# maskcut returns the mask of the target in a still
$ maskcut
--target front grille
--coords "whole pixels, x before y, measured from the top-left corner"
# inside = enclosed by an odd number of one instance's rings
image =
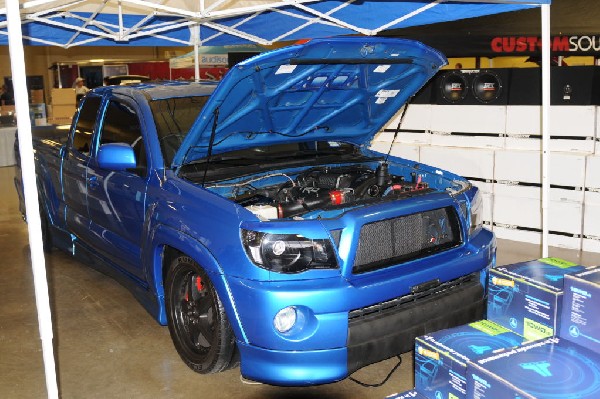
[[[352,272],[358,274],[383,268],[393,265],[420,258],[458,246],[461,242],[461,237],[458,217],[454,208],[452,206],[413,214],[366,224],[361,228],[359,242]]]

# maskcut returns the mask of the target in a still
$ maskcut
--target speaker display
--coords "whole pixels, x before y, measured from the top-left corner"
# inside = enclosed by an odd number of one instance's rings
[[[469,86],[466,77],[462,72],[456,71],[450,72],[442,75],[440,84],[439,86],[441,95],[444,100],[451,103],[457,103],[463,101],[467,95]]]
[[[600,72],[600,68],[591,66],[570,66],[568,67],[552,67],[551,72],[551,104],[556,105],[600,105]]]
[[[474,105],[541,105],[541,92],[542,88],[541,67],[531,68],[503,68],[472,70],[442,70],[418,93],[413,102],[422,104],[427,103],[443,105],[447,104]],[[600,67],[592,66],[557,66],[551,68],[551,105],[600,105]]]
[[[442,71],[436,79],[436,85],[438,89],[437,97],[434,102],[438,104],[486,105],[506,105],[508,101],[507,88],[510,75],[510,69],[486,69],[484,70],[464,70]]]
[[[503,89],[503,83],[501,78],[493,71],[484,71],[475,75],[472,82],[472,91],[475,98],[483,103],[491,103],[497,101],[501,96]]]
[[[541,105],[541,68],[515,68],[512,72],[509,88],[509,96],[508,105]]]

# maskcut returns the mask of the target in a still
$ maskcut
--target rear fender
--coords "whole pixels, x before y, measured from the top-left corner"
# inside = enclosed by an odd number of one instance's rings
[[[163,264],[165,247],[170,247],[192,258],[209,274],[215,288],[224,306],[232,328],[239,341],[248,342],[240,320],[231,291],[221,267],[210,251],[201,243],[193,237],[165,225],[158,225],[150,230],[143,256],[148,258],[144,260],[144,264],[149,265],[149,282],[154,288],[159,306],[157,318],[161,324],[166,325],[167,323],[164,295],[163,269],[169,266]]]

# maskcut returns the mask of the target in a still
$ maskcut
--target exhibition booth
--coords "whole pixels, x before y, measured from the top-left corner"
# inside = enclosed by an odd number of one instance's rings
[[[175,339],[180,334],[204,336],[193,327],[219,312],[225,339],[207,350],[236,347],[208,366],[213,373],[241,363],[240,378],[278,385],[315,385],[343,380],[364,366],[384,359],[376,333],[383,331],[385,349],[406,347],[389,337],[414,338],[414,389],[388,398],[536,398],[599,397],[600,321],[595,315],[599,270],[547,255],[550,247],[600,254],[600,231],[594,223],[600,213],[600,182],[594,171],[600,160],[600,95],[595,91],[600,73],[595,65],[580,65],[564,56],[596,57],[600,47],[590,35],[550,36],[550,1],[385,1],[238,2],[233,8],[220,0],[188,7],[185,1],[168,3],[126,0],[117,3],[85,1],[62,6],[49,1],[5,4],[5,36],[10,49],[16,108],[9,125],[0,129],[0,166],[18,164],[17,188],[26,212],[48,398],[59,398],[54,335],[43,248],[53,224],[63,233],[60,247],[75,256],[87,249],[86,233],[113,247],[115,259],[134,245],[114,238],[124,220],[131,221],[121,236],[132,233],[141,214],[146,241],[135,251],[145,269],[114,269],[137,285],[130,290],[160,324],[168,324],[178,353],[188,367],[203,374],[205,364],[193,362],[205,343]],[[142,171],[133,150],[139,141],[100,141],[100,131],[116,121],[109,105],[124,104],[122,118],[154,113],[174,87],[192,93],[199,87],[180,82],[98,91],[95,109],[79,99],[61,76],[78,77],[78,66],[53,65],[60,83],[41,96],[27,87],[22,45],[87,46],[114,45],[117,52],[128,47],[166,45],[194,46],[193,52],[161,61],[123,63],[125,74],[161,78],[223,81],[202,103],[205,109],[160,169],[153,166],[154,150],[163,150],[178,133],[159,131]],[[369,38],[361,47],[352,40],[323,39],[306,43],[304,39],[355,34],[374,36],[393,30],[532,8],[541,22],[541,36],[495,36],[486,43],[487,52],[464,54],[434,75],[445,56],[421,44],[390,40],[390,48]],[[345,168],[333,163],[305,170],[254,171],[249,163],[243,173],[219,179],[212,175],[231,166],[221,150],[210,169],[216,145],[242,152],[251,140],[262,151],[267,139],[294,142],[328,136],[324,141],[341,155],[344,140],[377,152],[378,162]],[[72,136],[87,134],[91,148],[62,147],[59,152],[60,173],[54,177],[47,149],[58,148],[57,142],[37,140],[31,127],[72,123]],[[539,245],[543,257],[533,261],[497,265],[495,237]],[[87,232],[67,201],[79,175],[86,189]],[[515,54],[528,58],[526,68],[482,67],[482,59]],[[461,323],[446,323],[435,300],[459,289],[444,305],[458,308],[468,302],[469,310],[451,317]],[[248,43],[270,46],[283,40],[299,43],[294,51],[282,49],[235,64],[264,50]],[[235,242],[217,245],[214,234],[227,232],[227,213],[235,214]],[[188,124],[174,111],[182,105],[167,104],[162,112],[166,127]],[[357,125],[366,130],[381,122],[371,144],[359,141]],[[387,208],[392,197],[410,204],[412,212],[397,214]],[[112,227],[95,226],[93,214],[117,216]],[[47,181],[60,181],[62,191],[49,201]],[[152,184],[163,199],[140,211],[140,205],[152,199]],[[176,233],[164,233],[167,224],[185,213]],[[214,221],[211,232],[203,234],[193,220]],[[91,127],[70,118],[75,110],[90,117]],[[183,204],[195,189],[202,190],[195,203]],[[126,126],[134,132],[146,125],[135,119]],[[464,68],[462,58],[474,56],[475,68]],[[133,154],[133,161],[116,160],[121,151]],[[177,180],[189,172],[192,189]],[[288,303],[303,286],[306,290],[297,303]],[[147,178],[143,191],[135,188],[138,177]],[[391,113],[380,122],[374,108]],[[211,291],[209,310],[204,309],[207,286]],[[212,260],[206,273],[197,259]],[[249,115],[257,124],[256,131],[246,126]],[[230,51],[232,45],[246,46],[250,51]],[[45,166],[41,184],[34,169]],[[123,197],[111,196],[117,181]],[[406,164],[388,169],[400,157]],[[413,82],[431,77],[424,87]],[[475,306],[478,300],[485,305],[482,314]],[[178,194],[184,207],[170,198]],[[293,361],[305,355],[295,370]],[[240,235],[243,251],[236,251]]]

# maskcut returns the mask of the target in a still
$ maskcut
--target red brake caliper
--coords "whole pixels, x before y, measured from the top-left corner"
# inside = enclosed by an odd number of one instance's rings
[[[203,289],[204,288],[203,283],[201,277],[197,276],[195,279],[195,284],[198,292],[201,292]],[[186,302],[189,302],[189,291],[186,291],[185,296],[184,298]]]

